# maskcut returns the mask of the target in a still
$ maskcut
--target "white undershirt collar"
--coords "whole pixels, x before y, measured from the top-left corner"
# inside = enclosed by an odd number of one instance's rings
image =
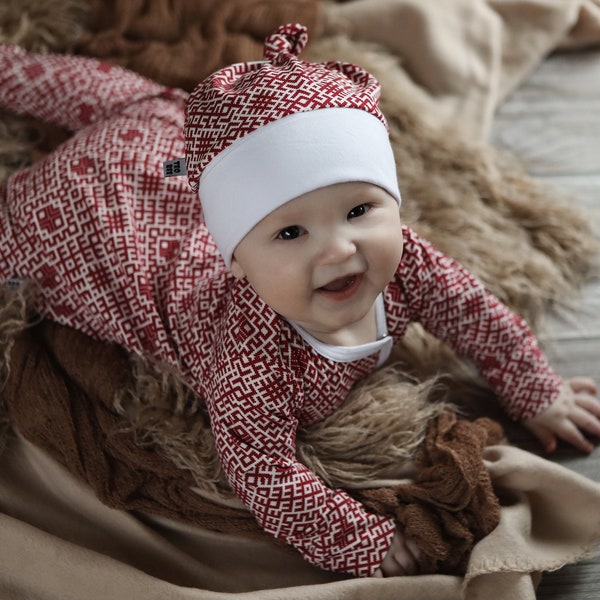
[[[369,356],[379,351],[379,357],[377,363],[377,367],[381,366],[388,358],[391,352],[393,344],[392,339],[387,330],[385,307],[382,293],[375,300],[376,327],[377,337],[376,341],[354,346],[340,346],[324,343],[313,336],[304,329],[292,321],[288,321],[299,334],[316,352],[324,357],[336,362],[352,362]]]

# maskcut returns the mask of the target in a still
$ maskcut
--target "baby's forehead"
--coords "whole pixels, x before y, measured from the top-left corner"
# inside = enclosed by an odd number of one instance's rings
[[[264,221],[287,220],[304,217],[309,210],[311,214],[320,213],[325,213],[339,205],[348,206],[367,202],[383,194],[389,196],[387,192],[375,184],[361,181],[352,181],[348,182],[337,183],[321,187],[303,194],[286,202],[275,209],[265,217]]]
[[[273,213],[280,212],[287,212],[297,210],[309,205],[314,205],[315,208],[326,208],[328,204],[342,197],[346,197],[352,192],[353,184],[347,183],[337,183],[317,188],[304,193],[301,195],[291,199],[274,210]]]

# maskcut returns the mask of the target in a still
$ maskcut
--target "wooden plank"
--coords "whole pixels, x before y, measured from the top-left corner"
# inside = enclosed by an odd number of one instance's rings
[[[590,218],[600,220],[600,50],[585,52],[557,54],[545,61],[499,110],[492,135],[492,142],[517,154],[528,172],[569,196],[583,208],[591,211]],[[553,364],[564,378],[586,373],[600,382],[600,281],[587,284],[582,292],[581,308],[565,319],[551,318],[542,342]],[[600,596],[600,555],[544,575],[537,594],[539,600],[598,600]],[[583,456],[572,449],[561,446],[552,459],[594,480],[600,481],[600,446],[590,456]],[[534,452],[541,452],[537,443],[521,426],[508,424],[507,432],[511,441]]]
[[[545,61],[531,76],[502,106],[498,112],[492,138],[497,145],[511,149],[521,157],[528,171],[536,176],[579,175],[598,176],[600,161],[600,61],[597,50],[587,52],[558,54]]]
[[[600,596],[600,573],[598,560],[590,559],[581,562],[576,565],[569,565],[558,571],[546,574],[542,579],[537,595],[538,600],[598,600]]]

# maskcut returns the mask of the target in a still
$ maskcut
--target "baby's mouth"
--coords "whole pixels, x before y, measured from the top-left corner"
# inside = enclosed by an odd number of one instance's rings
[[[326,285],[319,288],[319,291],[338,293],[343,292],[349,289],[356,283],[357,279],[357,275],[352,275],[344,277],[334,280]]]

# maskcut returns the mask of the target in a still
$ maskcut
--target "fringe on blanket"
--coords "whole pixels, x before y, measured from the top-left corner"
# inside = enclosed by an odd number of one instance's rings
[[[16,336],[25,329],[31,326],[36,320],[35,314],[32,307],[34,302],[35,292],[31,284],[0,289],[0,455],[3,451],[12,427],[9,416],[4,391],[9,375],[10,356]]]
[[[90,0],[4,0],[0,5],[0,42],[18,45],[35,52],[60,52],[67,51],[83,33],[87,27],[91,14]]]

